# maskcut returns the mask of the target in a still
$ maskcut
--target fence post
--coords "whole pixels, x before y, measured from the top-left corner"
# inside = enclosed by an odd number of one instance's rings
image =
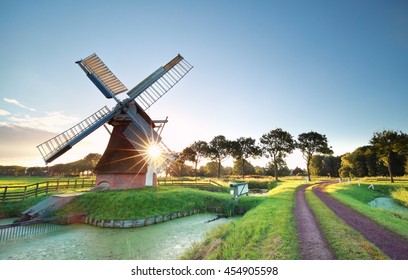
[[[81,188],[84,188],[85,178],[82,179],[82,184]]]
[[[57,179],[56,191],[58,191],[59,187],[59,179]]]
[[[3,200],[2,198],[3,202],[5,202],[5,201],[7,190],[7,188],[9,187],[5,186],[3,194]]]
[[[69,187],[70,179],[68,179],[66,188],[68,189]]]
[[[75,180],[74,189],[76,189],[77,185],[77,179]]]
[[[48,194],[49,185],[49,181],[47,181],[46,184],[46,194]]]
[[[24,188],[24,194],[23,199],[24,201],[26,197],[27,187],[26,185]]]
[[[36,186],[35,197],[39,196],[38,195],[38,193],[39,183],[36,183]]]

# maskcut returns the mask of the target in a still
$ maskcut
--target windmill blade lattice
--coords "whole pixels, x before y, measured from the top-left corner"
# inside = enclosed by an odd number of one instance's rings
[[[130,99],[136,100],[139,105],[144,109],[142,110],[147,110],[151,106],[158,100],[176,84],[194,67],[186,61],[180,54],[172,60],[164,66],[160,68],[153,73],[147,78],[132,89],[127,93],[130,97]]]
[[[113,96],[121,93],[127,91],[127,88],[122,83],[111,71],[95,53],[82,60],[75,62],[82,68],[89,78],[97,87],[107,98],[112,98]]]
[[[105,106],[81,122],[58,135],[39,145],[37,147],[43,157],[44,161],[48,163],[52,161],[64,153],[68,150],[74,145],[104,124],[111,118],[116,114],[117,110],[110,110]]]

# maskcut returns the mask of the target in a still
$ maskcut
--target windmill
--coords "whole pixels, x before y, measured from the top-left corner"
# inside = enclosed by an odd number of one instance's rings
[[[117,103],[115,107],[110,109],[105,106],[84,120],[60,134],[37,146],[45,162],[50,163],[70,149],[76,144],[100,127],[109,124],[113,126],[110,139],[105,151],[95,168],[96,178],[96,186],[112,188],[138,188],[156,185],[156,174],[174,160],[173,154],[163,142],[160,135],[168,119],[156,121],[151,119],[145,111],[158,100],[186,75],[193,67],[179,54],[165,65],[159,68],[129,91],[96,54],[93,54],[76,62],[94,84],[106,98],[113,98]],[[121,100],[116,96],[126,91],[128,97]]]

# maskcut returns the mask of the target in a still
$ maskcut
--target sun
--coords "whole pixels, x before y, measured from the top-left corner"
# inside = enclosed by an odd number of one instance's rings
[[[158,159],[161,155],[161,150],[157,144],[154,143],[150,145],[147,150],[147,153],[151,159],[152,157],[153,161],[154,159]]]

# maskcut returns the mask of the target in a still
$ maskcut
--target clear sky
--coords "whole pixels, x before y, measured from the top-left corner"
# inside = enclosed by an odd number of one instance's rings
[[[158,1],[10,1],[0,0],[0,164],[44,165],[36,146],[77,123],[105,105],[111,107],[115,104],[103,96],[74,62],[95,52],[127,87],[131,88],[179,53],[194,66],[193,70],[147,112],[155,119],[170,118],[162,135],[166,145],[178,152],[197,140],[210,141],[213,137],[221,134],[232,140],[242,136],[258,139],[265,133],[278,127],[290,132],[296,139],[298,134],[312,130],[326,135],[336,155],[351,152],[359,146],[366,145],[374,132],[386,129],[408,131],[408,1],[256,1]],[[80,159],[90,152],[103,152],[109,137],[102,127],[53,163],[63,162]],[[305,166],[299,152],[295,152],[287,161],[290,168]]]

